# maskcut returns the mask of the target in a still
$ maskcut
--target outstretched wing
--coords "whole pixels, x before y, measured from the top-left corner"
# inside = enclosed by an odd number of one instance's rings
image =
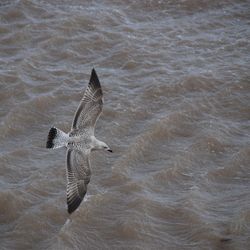
[[[87,184],[89,183],[91,174],[90,168],[89,157],[85,153],[81,151],[73,150],[69,149],[67,152],[67,198],[68,212],[71,213],[75,211],[78,207],[82,201],[87,191]]]
[[[94,131],[95,124],[101,113],[103,104],[103,95],[100,83],[97,75],[94,68],[92,71],[89,83],[87,88],[75,114],[72,125],[72,129],[92,128]]]

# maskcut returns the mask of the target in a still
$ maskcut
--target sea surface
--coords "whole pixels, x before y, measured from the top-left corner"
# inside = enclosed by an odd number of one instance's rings
[[[250,2],[237,0],[171,0],[167,1],[140,0],[105,0],[101,1],[65,0],[1,0],[0,5],[0,250],[48,249],[53,250],[69,249],[180,250],[250,250]],[[75,111],[86,87],[93,67],[95,68],[103,88],[105,105],[96,127],[96,136],[107,143],[115,153],[93,152],[91,158],[92,176],[87,195],[78,210],[70,216],[67,212],[66,199],[65,149],[51,150],[45,148],[48,132],[51,126],[55,126],[67,132],[70,128]]]

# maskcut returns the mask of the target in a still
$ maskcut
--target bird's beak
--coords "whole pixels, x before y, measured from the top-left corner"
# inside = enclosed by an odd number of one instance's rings
[[[112,153],[113,151],[110,149],[106,150]]]

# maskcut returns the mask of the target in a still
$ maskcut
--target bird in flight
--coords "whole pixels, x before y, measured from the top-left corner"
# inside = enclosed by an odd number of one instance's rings
[[[82,99],[76,111],[72,124],[70,132],[66,133],[55,127],[51,128],[48,135],[46,147],[54,149],[63,147],[67,148],[66,160],[67,188],[67,199],[68,213],[70,214],[78,208],[84,197],[87,191],[87,186],[90,180],[91,175],[90,162],[90,153],[94,150],[104,150],[112,152],[110,148],[106,143],[99,140],[94,136],[96,122],[101,114],[103,105],[103,95],[101,86],[97,75],[95,69],[92,69],[90,80]]]

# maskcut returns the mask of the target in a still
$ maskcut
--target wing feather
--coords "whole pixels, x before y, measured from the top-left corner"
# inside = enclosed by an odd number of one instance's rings
[[[102,111],[103,103],[103,95],[100,83],[97,75],[94,69],[93,68],[91,75],[89,83],[87,88],[75,114],[72,125],[72,129],[92,128],[94,132],[94,130],[95,124],[99,117]]]
[[[67,198],[68,212],[71,213],[75,211],[79,206],[83,199],[87,191],[87,184],[89,183],[91,174],[90,167],[89,159],[87,155],[80,151],[74,150],[69,149],[67,152]]]

